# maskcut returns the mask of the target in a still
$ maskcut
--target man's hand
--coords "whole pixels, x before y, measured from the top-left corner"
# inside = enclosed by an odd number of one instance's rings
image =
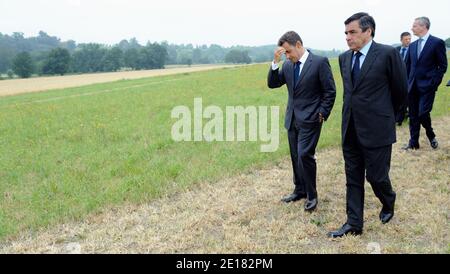
[[[273,60],[275,64],[279,63],[282,55],[285,53],[285,49],[282,47],[278,47],[275,51],[274,56],[274,60]]]
[[[318,113],[319,115],[319,121],[320,123],[324,122],[325,119],[324,118],[322,114],[323,113]]]

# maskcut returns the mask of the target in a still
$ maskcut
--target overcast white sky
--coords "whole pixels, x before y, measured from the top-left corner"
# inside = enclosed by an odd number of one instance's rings
[[[0,0],[0,32],[7,34],[14,32],[23,32],[26,37],[35,36],[41,30],[65,40],[72,39],[78,42],[96,42],[108,44],[114,44],[125,38],[135,37],[142,43],[167,40],[171,43],[209,44],[214,43],[226,46],[239,44],[252,46],[276,43],[279,37],[287,30],[295,30],[302,36],[306,47],[318,49],[346,49],[343,21],[355,12],[364,11],[368,12],[374,17],[377,24],[375,40],[382,43],[391,44],[398,42],[400,33],[404,31],[409,31],[415,17],[428,16],[431,21],[431,34],[444,39],[450,37],[450,0],[442,0],[312,0],[307,1],[297,0],[272,1],[264,0],[253,1],[239,0],[121,0]]]

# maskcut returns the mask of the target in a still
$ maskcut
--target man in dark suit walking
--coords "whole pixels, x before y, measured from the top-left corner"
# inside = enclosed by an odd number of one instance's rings
[[[376,43],[373,39],[375,35],[375,20],[366,13],[356,13],[345,21],[345,30],[347,43],[350,49],[339,57],[340,69],[344,87],[344,98],[342,118],[342,142],[345,164],[347,195],[347,222],[339,229],[329,233],[329,237],[341,237],[349,233],[357,235],[361,234],[363,229],[364,190],[365,176],[371,185],[374,192],[382,204],[382,209],[379,215],[382,224],[390,221],[394,214],[394,206],[397,194],[393,191],[389,175],[392,145],[396,140],[395,114],[406,105],[407,81],[405,65],[396,49],[392,47]]]
[[[411,34],[408,32],[403,32],[400,37],[401,45],[395,48],[397,49],[397,50],[400,54],[403,60],[406,62],[406,59],[410,43],[411,43]],[[406,108],[403,110],[398,112],[396,116],[396,121],[398,125],[400,127],[407,116],[407,110]]]
[[[288,91],[288,101],[285,120],[285,127],[288,131],[288,137],[294,177],[293,179],[295,186],[294,192],[281,200],[287,203],[297,201],[303,198],[307,198],[304,208],[307,211],[312,211],[317,207],[318,201],[316,186],[316,171],[315,150],[320,136],[322,124],[329,116],[335,100],[336,90],[331,68],[327,58],[314,55],[303,47],[303,42],[296,32],[291,31],[284,34],[279,40],[277,49],[274,54],[274,60],[268,73],[268,88],[278,88],[286,84]],[[286,54],[287,59],[280,71],[278,64],[282,54]]]
[[[397,50],[400,54],[403,60],[406,62],[406,59],[410,43],[411,43],[411,34],[408,32],[403,32],[400,37],[401,45],[401,46],[396,47]]]
[[[432,109],[436,92],[440,84],[447,69],[446,43],[442,40],[429,34],[430,20],[426,17],[420,17],[415,20],[412,29],[413,33],[420,38],[411,44],[410,49],[407,55],[406,63],[408,75],[408,102],[410,122],[410,138],[409,142],[403,149],[410,150],[419,149],[419,145],[420,125],[424,127],[431,146],[434,150],[438,148],[438,142],[432,127],[430,113]]]

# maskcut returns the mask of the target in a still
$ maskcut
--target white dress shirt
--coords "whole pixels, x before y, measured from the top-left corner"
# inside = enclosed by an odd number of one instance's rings
[[[372,44],[373,44],[373,40],[371,40],[359,51],[362,55],[360,57],[360,68],[361,68],[370,49]],[[352,58],[352,70],[356,59],[356,57],[355,59],[357,51],[355,51]]]
[[[421,47],[420,52],[422,52],[425,44],[426,44],[427,41],[430,36],[430,34],[428,31],[427,34],[426,33],[423,37],[419,37],[419,39],[421,38],[423,40],[421,44]]]

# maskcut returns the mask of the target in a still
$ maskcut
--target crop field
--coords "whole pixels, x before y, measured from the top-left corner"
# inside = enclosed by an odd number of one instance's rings
[[[166,69],[145,70],[135,71],[111,72],[104,73],[86,74],[72,75],[62,76],[42,77],[24,79],[0,80],[0,96],[16,95],[17,94],[42,91],[52,89],[58,89],[81,86],[98,83],[102,83],[121,80],[134,79],[176,74],[193,72],[219,68],[224,67],[234,67],[237,65],[197,65],[192,67],[182,66],[170,66]]]

